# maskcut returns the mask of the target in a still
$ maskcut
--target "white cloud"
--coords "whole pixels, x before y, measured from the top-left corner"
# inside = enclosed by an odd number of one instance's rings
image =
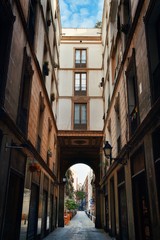
[[[80,11],[80,15],[84,17],[89,15],[89,12],[87,8],[81,8]]]
[[[100,1],[94,0],[59,0],[60,5],[60,9],[62,26],[62,27],[85,28],[90,28],[94,27],[97,21],[101,21],[102,19],[102,13],[104,0],[98,0]]]

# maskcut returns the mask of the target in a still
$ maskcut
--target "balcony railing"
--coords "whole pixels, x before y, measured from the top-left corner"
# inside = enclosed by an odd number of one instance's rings
[[[130,115],[130,132],[132,136],[136,130],[138,126],[138,110],[136,105]]]
[[[82,62],[76,61],[75,63],[75,67],[78,68],[86,68],[86,62]]]
[[[87,130],[87,124],[74,124],[74,129],[79,130]]]
[[[74,92],[75,96],[86,96],[86,90],[84,91],[80,90],[76,91],[75,89],[75,94]]]

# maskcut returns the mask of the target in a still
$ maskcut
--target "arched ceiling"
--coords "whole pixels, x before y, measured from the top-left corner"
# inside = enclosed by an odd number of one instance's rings
[[[86,164],[91,167],[94,171],[99,173],[100,159],[100,152],[102,148],[103,142],[103,137],[104,135],[102,131],[59,131],[58,134],[59,153],[61,174],[64,174],[69,167],[73,165],[78,163],[82,163]]]

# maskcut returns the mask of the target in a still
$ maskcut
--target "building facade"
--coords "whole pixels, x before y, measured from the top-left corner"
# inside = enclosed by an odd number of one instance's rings
[[[1,33],[0,48],[0,154],[0,239],[41,239],[56,227],[57,223],[58,201],[57,178],[58,174],[57,157],[57,128],[56,124],[58,85],[57,69],[58,65],[60,27],[58,1],[22,1],[17,0],[13,1],[0,1],[0,29]]]
[[[62,179],[65,174],[66,170],[73,165],[77,163],[84,163],[91,167],[97,174],[97,195],[98,199],[96,203],[99,204],[100,199],[98,196],[98,190],[99,174],[100,168],[96,171],[97,166],[99,166],[100,157],[99,159],[100,146],[102,145],[103,134],[102,130],[103,126],[103,105],[102,90],[100,86],[102,75],[102,49],[101,36],[97,29],[62,29],[62,34],[60,44],[60,58],[59,81],[59,90],[58,113],[57,117],[58,135],[60,158],[60,175]],[[59,199],[61,199],[60,206],[61,211],[59,214],[59,226],[64,226],[63,213],[63,202],[64,196],[63,185],[60,188],[60,195]],[[96,226],[100,228],[100,208],[97,212],[97,218]]]
[[[105,141],[108,141],[112,147],[112,158],[102,158],[101,181],[101,188],[104,195],[102,198],[102,221],[104,226],[111,236],[117,239],[155,239],[160,238],[159,185],[159,145],[158,141],[159,131],[159,88],[160,84],[159,79],[160,75],[159,68],[159,30],[158,26],[160,5],[159,1],[131,1],[133,0],[119,1],[114,0],[109,2],[105,0],[102,25],[102,37],[104,48],[104,78],[103,95],[105,99],[105,116],[104,127]]]

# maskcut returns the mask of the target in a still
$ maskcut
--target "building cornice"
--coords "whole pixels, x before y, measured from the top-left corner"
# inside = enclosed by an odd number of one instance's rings
[[[61,39],[61,41],[100,41],[101,43],[102,38],[101,40],[101,36],[62,36]]]
[[[91,136],[96,137],[103,137],[104,135],[103,131],[91,131],[93,130],[89,131],[84,131],[80,130],[82,131],[76,130],[59,130],[58,133],[57,137],[58,135],[58,137],[67,136],[74,137],[72,136],[76,136],[89,137],[87,136],[93,137]]]

